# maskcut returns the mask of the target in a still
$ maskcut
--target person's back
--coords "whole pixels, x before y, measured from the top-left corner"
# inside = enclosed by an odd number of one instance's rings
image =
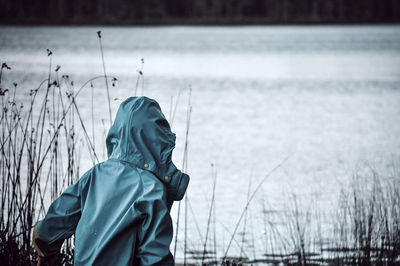
[[[109,160],[96,165],[81,177],[78,182],[69,187],[50,207],[46,216],[35,228],[34,237],[34,244],[40,256],[48,256],[57,251],[65,238],[75,234],[75,252],[74,259],[75,265],[172,265],[174,261],[169,249],[172,238],[172,224],[169,212],[173,201],[182,199],[190,178],[175,168],[171,160],[172,151],[175,144],[175,137],[170,128],[157,103],[153,100],[144,97],[128,99],[121,104],[114,123],[109,132],[106,142]]]

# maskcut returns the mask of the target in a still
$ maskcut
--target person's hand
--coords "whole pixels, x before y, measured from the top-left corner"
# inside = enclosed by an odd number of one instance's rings
[[[37,266],[44,266],[46,261],[46,258],[44,257],[39,256],[38,263],[37,261]]]

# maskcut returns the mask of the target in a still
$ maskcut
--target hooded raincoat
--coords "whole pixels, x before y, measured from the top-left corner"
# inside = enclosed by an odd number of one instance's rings
[[[40,256],[47,256],[58,250],[64,240],[75,233],[75,248],[74,261],[75,265],[173,265],[173,258],[169,250],[173,232],[171,218],[169,212],[173,201],[183,199],[190,177],[178,170],[170,159],[175,145],[175,137],[157,102],[145,97],[131,97],[121,103],[115,121],[109,131],[106,141],[108,160],[96,165],[82,176],[76,183],[68,187],[51,205],[44,219],[35,226],[33,237],[34,245]]]

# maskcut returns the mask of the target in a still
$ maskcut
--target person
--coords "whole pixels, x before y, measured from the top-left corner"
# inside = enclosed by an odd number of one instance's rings
[[[175,143],[175,136],[156,101],[145,97],[131,97],[121,103],[114,122],[109,131],[106,140],[108,159],[96,165],[88,171],[74,184],[70,186],[51,204],[45,217],[34,226],[33,244],[39,255],[39,266],[51,255],[58,253],[63,241],[75,234],[74,255],[74,265],[173,265],[174,261],[169,249],[173,233],[172,221],[169,212],[173,202],[183,198],[189,182],[189,176],[181,172],[173,163],[171,158]]]

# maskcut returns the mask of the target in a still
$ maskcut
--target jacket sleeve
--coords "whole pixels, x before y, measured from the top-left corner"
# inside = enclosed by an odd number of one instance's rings
[[[77,225],[81,215],[81,204],[80,181],[70,186],[51,204],[45,217],[42,221],[40,221],[35,225],[32,239],[34,247],[40,256],[50,256],[58,252],[64,240],[74,234]]]
[[[152,201],[148,201],[141,203],[141,208],[145,209],[144,219],[138,229],[138,235],[139,241],[135,257],[139,265],[174,265],[173,257],[169,249],[173,234],[172,221],[165,200],[161,198]]]

